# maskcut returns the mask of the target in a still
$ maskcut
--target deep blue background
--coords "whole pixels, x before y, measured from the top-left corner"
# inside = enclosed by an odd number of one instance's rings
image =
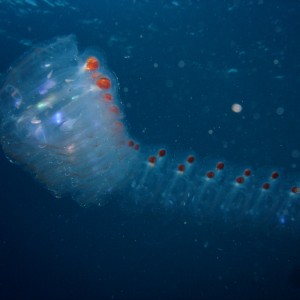
[[[162,145],[179,152],[187,152],[192,149],[201,156],[221,157],[237,165],[248,165],[263,169],[270,166],[279,167],[289,173],[299,173],[300,57],[300,2],[296,0],[266,0],[244,1],[235,0],[171,1],[50,1],[54,7],[37,0],[37,5],[12,1],[0,1],[0,70],[3,76],[9,65],[28,49],[29,45],[60,35],[72,33],[77,35],[81,51],[90,46],[102,50],[110,68],[117,74],[120,85],[120,93],[130,133],[144,145]],[[10,164],[1,152],[0,214],[0,299],[231,299],[300,299],[300,238],[275,230],[266,233],[263,228],[239,225],[226,227],[223,223],[199,224],[191,215],[127,211],[119,204],[125,199],[116,199],[104,207],[83,209],[69,199],[56,200],[18,168]],[[242,114],[235,114],[230,110],[234,102],[242,103]],[[280,116],[276,111],[279,107],[285,110]],[[236,69],[238,73],[229,73],[229,69]]]

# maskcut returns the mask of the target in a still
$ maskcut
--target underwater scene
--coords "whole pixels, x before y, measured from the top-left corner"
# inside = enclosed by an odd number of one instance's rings
[[[294,0],[118,0],[24,0],[8,1],[0,0],[0,177],[0,299],[300,299],[300,54],[300,1]]]

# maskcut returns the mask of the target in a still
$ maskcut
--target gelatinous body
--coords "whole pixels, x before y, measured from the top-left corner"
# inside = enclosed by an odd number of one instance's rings
[[[192,154],[177,158],[162,148],[140,149],[140,144],[130,137],[122,120],[123,116],[118,98],[116,80],[103,63],[101,57],[82,55],[78,53],[75,36],[70,35],[36,47],[22,57],[9,71],[0,92],[1,136],[1,145],[10,161],[21,165],[58,197],[68,194],[84,206],[92,203],[103,204],[111,193],[122,191],[137,203],[160,207],[173,207],[188,208],[199,216],[222,216],[225,220],[234,218],[255,220],[259,222],[276,223],[283,225],[299,226],[300,210],[300,197],[299,178],[285,178],[278,170],[262,170],[258,172],[249,168],[232,166],[229,162],[200,158]]]
[[[116,81],[101,63],[99,58],[79,56],[75,36],[67,36],[37,47],[33,49],[23,57],[10,70],[1,91],[1,144],[9,159],[33,173],[37,180],[43,183],[57,196],[70,194],[83,205],[93,202],[102,204],[105,199],[105,195],[124,182],[124,177],[130,177],[132,163],[137,159],[137,151],[127,146],[128,137],[125,130],[118,130],[122,121],[120,113],[115,113],[118,108],[116,90],[106,82]],[[96,72],[100,72],[107,79],[103,90],[96,82],[92,75]]]

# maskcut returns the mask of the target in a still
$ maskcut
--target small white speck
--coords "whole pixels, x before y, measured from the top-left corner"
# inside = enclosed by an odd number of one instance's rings
[[[242,110],[242,106],[240,104],[236,103],[235,103],[231,106],[231,110],[236,113],[240,113]]]

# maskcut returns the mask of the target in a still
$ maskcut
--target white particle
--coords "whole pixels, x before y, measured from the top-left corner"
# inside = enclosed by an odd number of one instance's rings
[[[240,104],[236,103],[231,106],[231,110],[236,113],[240,113],[242,110],[242,106]]]

